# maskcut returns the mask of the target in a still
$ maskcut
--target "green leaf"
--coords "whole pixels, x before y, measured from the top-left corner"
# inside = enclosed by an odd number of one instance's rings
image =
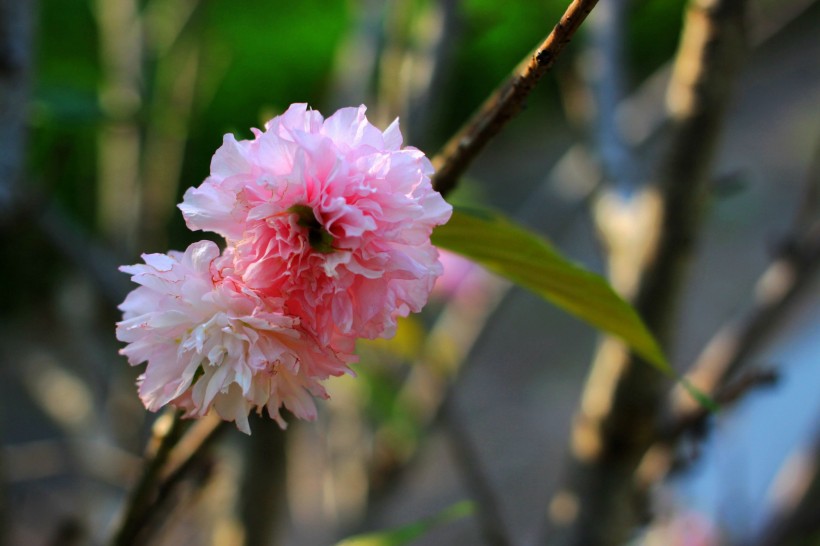
[[[603,278],[565,259],[545,240],[495,212],[457,207],[448,223],[435,229],[432,239],[435,245],[465,256],[492,271],[536,293],[559,307],[590,324],[620,338],[630,346],[634,352],[666,373],[674,374],[659,345],[632,306],[622,299]]]
[[[433,527],[459,519],[472,514],[474,510],[474,504],[469,501],[463,501],[450,506],[436,515],[411,524],[394,529],[359,535],[345,539],[335,546],[400,546],[418,538],[430,531]]]

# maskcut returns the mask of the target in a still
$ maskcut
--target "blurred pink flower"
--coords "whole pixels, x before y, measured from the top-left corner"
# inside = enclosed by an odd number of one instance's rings
[[[397,121],[382,132],[366,121],[365,107],[341,109],[327,119],[297,103],[265,125],[265,131],[254,130],[255,139],[239,141],[227,134],[211,162],[211,175],[197,188],[189,188],[180,207],[190,228],[216,232],[225,237],[233,248],[233,272],[244,284],[266,297],[282,298],[288,314],[295,315],[326,344],[335,335],[372,338],[393,336],[397,318],[422,309],[441,270],[437,252],[430,242],[431,229],[449,220],[452,209],[431,186],[432,166],[422,152],[410,147],[401,148],[402,139]]]
[[[704,514],[681,507],[679,512],[675,512],[668,517],[657,520],[649,529],[642,543],[646,546],[717,546],[722,543],[720,532],[714,522]]]
[[[167,404],[184,409],[188,417],[203,417],[212,407],[225,420],[235,421],[240,430],[250,434],[247,416],[252,409],[266,407],[270,416],[284,428],[285,424],[278,411],[283,405],[299,418],[311,420],[317,415],[312,396],[327,398],[321,380],[348,372],[347,364],[355,360],[351,355],[353,340],[334,340],[331,346],[320,344],[316,338],[301,327],[299,319],[282,313],[281,299],[262,298],[233,278],[224,276],[224,267],[231,256],[222,257],[214,242],[203,241],[191,245],[186,251],[143,255],[145,264],[121,267],[140,286],[130,293],[120,307],[124,314],[117,326],[117,338],[128,344],[121,351],[133,366],[147,361],[145,373],[138,380],[140,397],[148,409],[154,411]]]
[[[445,250],[440,250],[440,261],[443,267],[443,273],[436,281],[430,298],[448,300],[458,296],[473,300],[480,298],[487,292],[487,285],[493,278],[492,274],[488,272],[476,263],[458,254]]]

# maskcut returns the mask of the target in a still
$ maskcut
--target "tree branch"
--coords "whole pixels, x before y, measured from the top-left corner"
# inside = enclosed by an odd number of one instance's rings
[[[820,520],[817,516],[820,505],[820,435],[814,441],[814,445],[791,457],[777,476],[774,483],[775,497],[775,504],[772,517],[767,523],[758,541],[753,544],[757,546],[795,546],[815,544],[820,531]]]
[[[719,404],[730,403],[757,386],[773,382],[777,378],[773,372],[756,370],[741,374],[742,368],[767,336],[778,325],[785,314],[811,284],[820,267],[820,222],[817,218],[820,190],[820,146],[817,146],[790,233],[782,242],[776,255],[755,284],[755,303],[744,315],[724,325],[709,341],[687,374],[687,379],[700,390],[712,396]],[[709,413],[679,388],[674,390],[670,399],[669,418],[659,427],[658,440],[649,451],[639,469],[637,479],[641,487],[647,487],[663,478],[669,470],[673,462],[672,446],[684,433],[701,430]]]
[[[466,125],[447,142],[441,152],[434,157],[433,161],[436,171],[432,179],[433,187],[444,195],[452,191],[471,163],[489,141],[493,137],[522,109],[524,102],[537,83],[550,68],[599,0],[573,0],[558,23],[543,43],[526,59],[518,67],[510,78],[489,97]]]
[[[168,502],[173,497],[173,493],[222,431],[226,428],[226,423],[213,413],[191,425],[181,437],[181,432],[184,425],[180,412],[174,414],[172,426],[155,429],[155,436],[148,450],[149,457],[139,481],[134,488],[122,521],[115,534],[111,544],[117,546],[146,544],[159,526],[160,515],[169,511]]]
[[[743,31],[744,4],[743,0],[695,0],[690,3],[670,85],[667,105],[672,122],[672,138],[669,151],[660,168],[661,183],[658,189],[644,194],[648,197],[623,218],[629,223],[649,216],[648,226],[655,224],[658,236],[643,239],[645,247],[637,271],[625,271],[620,274],[630,278],[613,279],[616,285],[634,285],[636,308],[665,346],[669,346],[670,330],[680,284],[695,237],[721,123],[731,84],[744,48]],[[572,434],[572,459],[566,487],[557,494],[550,507],[552,529],[549,544],[606,545],[622,544],[642,517],[642,499],[635,497],[634,471],[654,438],[656,416],[661,404],[665,378],[633,355],[619,342],[607,338],[601,346],[586,385]],[[603,223],[599,227],[605,232],[610,225]]]
[[[154,424],[152,439],[146,451],[147,459],[143,467],[142,475],[134,486],[126,503],[121,521],[111,543],[116,546],[124,546],[134,544],[137,536],[142,528],[149,512],[149,508],[155,501],[157,486],[162,470],[168,459],[174,445],[178,441],[183,429],[183,423],[180,412],[163,414]]]

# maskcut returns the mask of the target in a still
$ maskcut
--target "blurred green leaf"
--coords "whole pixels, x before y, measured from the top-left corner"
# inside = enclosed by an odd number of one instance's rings
[[[103,116],[99,106],[96,93],[92,90],[72,88],[67,86],[51,86],[43,85],[38,91],[31,106],[31,119],[32,125],[39,126],[50,124],[86,124],[99,122]]]
[[[639,355],[666,373],[673,372],[658,344],[634,309],[617,294],[603,278],[565,259],[545,240],[497,213],[485,210],[456,208],[450,221],[436,229],[432,236],[434,244],[472,259],[492,271],[534,292],[561,308],[590,324],[622,339]]]
[[[335,546],[399,546],[407,543],[422,536],[435,527],[473,514],[475,505],[470,501],[463,501],[450,506],[436,515],[408,525],[389,530],[359,535],[345,539]]]

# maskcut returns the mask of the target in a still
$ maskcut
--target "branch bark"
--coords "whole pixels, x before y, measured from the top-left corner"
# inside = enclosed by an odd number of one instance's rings
[[[182,433],[183,423],[179,411],[172,414],[167,413],[158,419],[154,425],[152,440],[147,449],[147,457],[141,476],[132,489],[120,523],[112,541],[114,546],[122,546],[134,544],[144,524],[151,504],[155,501],[156,489],[162,470],[167,461],[173,447]]]
[[[671,322],[674,317],[678,291],[695,238],[723,114],[735,72],[744,49],[744,2],[740,0],[695,0],[690,2],[666,103],[672,122],[671,146],[659,169],[660,184],[657,190],[646,190],[644,202],[631,200],[629,214],[619,217],[629,223],[648,217],[657,230],[657,237],[646,237],[638,271],[619,271],[613,283],[635,289],[635,306],[664,345],[669,347]],[[609,338],[602,343],[586,385],[572,433],[572,456],[566,487],[557,493],[550,506],[551,530],[548,544],[607,545],[622,544],[644,516],[643,501],[635,495],[634,472],[653,439],[666,381],[663,376],[630,353],[622,344]],[[613,234],[613,226],[605,221],[598,225],[603,232]]]
[[[775,479],[775,500],[774,513],[758,540],[754,542],[754,546],[797,546],[815,543],[820,532],[820,520],[817,516],[820,505],[820,436],[818,436],[811,447],[791,457]]]
[[[193,424],[181,435],[184,426],[180,412],[174,414],[172,425],[166,427],[161,425],[155,432],[155,436],[147,450],[147,459],[141,478],[135,486],[126,507],[122,520],[113,537],[111,544],[118,546],[148,544],[151,537],[160,526],[161,515],[170,511],[168,504],[181,482],[203,457],[220,433],[226,429],[226,424],[218,416],[211,414]]]
[[[432,159],[436,171],[432,179],[433,187],[444,196],[455,188],[459,178],[464,174],[471,163],[484,147],[522,108],[526,99],[539,81],[549,70],[596,4],[598,0],[573,0],[558,23],[543,43],[513,71],[513,75],[488,98],[466,125],[447,142],[441,152]]]

